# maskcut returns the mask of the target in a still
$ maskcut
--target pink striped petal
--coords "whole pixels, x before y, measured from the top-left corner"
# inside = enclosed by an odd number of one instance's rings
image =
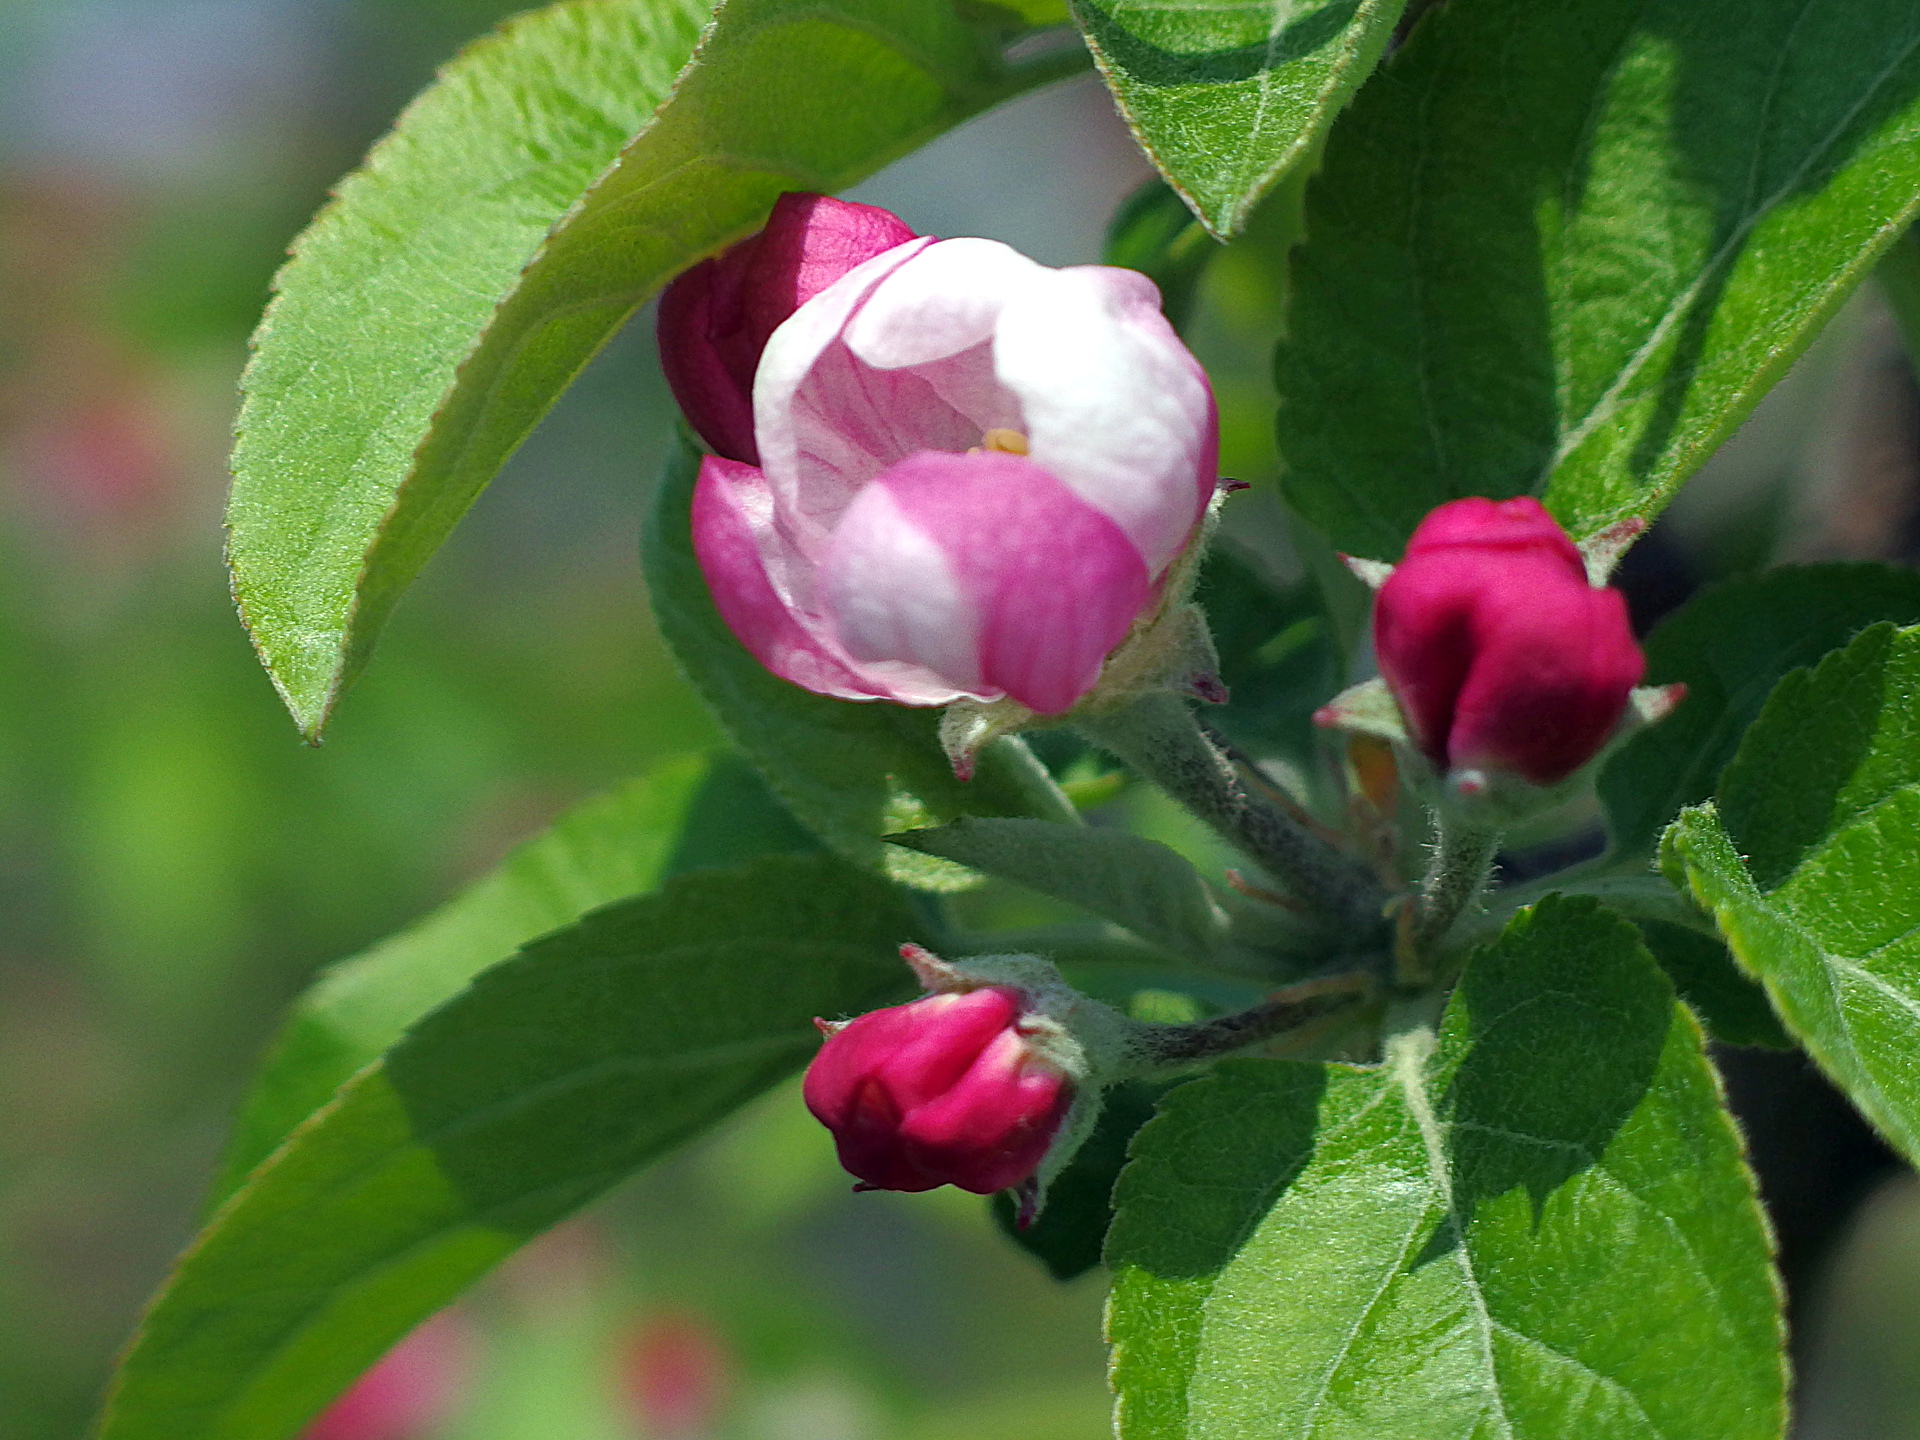
[[[879,468],[904,454],[887,438],[893,431],[888,396],[875,394],[863,421],[875,434],[839,435],[816,397],[859,387],[862,369],[846,350],[841,335],[848,321],[885,277],[937,241],[923,236],[866,261],[803,305],[771,335],[761,355],[753,390],[755,437],[768,486],[789,515],[794,543],[810,552],[857,491]],[[810,393],[804,399],[798,394],[804,384]]]
[[[878,369],[901,369],[946,359],[991,340],[1005,307],[1017,303],[1024,287],[1053,272],[1001,242],[977,238],[956,238],[927,247],[888,275],[846,326],[845,339],[861,362]]]
[[[1151,598],[1151,578],[1139,552],[1116,524],[1029,458],[997,452],[959,454],[925,451],[887,469],[848,507],[821,562],[821,601],[846,652],[860,662],[896,660],[924,666],[964,692],[985,700],[1007,695],[1041,714],[1064,713],[1096,683],[1104,660]]]
[[[692,504],[692,532],[695,555],[723,620],[745,647],[772,673],[816,693],[852,700],[884,699],[910,705],[944,705],[959,694],[919,667],[909,665],[863,666],[842,653],[825,626],[795,599],[796,581],[809,579],[810,569],[796,559],[774,525],[772,498],[761,471],[749,465],[711,456],[704,457]]]
[[[776,201],[762,231],[687,270],[661,293],[656,335],[663,371],[690,424],[719,455],[757,464],[751,394],[759,358],[771,334],[800,306],[869,259],[916,238],[911,229],[889,211],[810,193],[788,192]]]
[[[1132,270],[1087,266],[1041,273],[1004,312],[994,342],[995,372],[1021,404],[1031,457],[1125,530],[1156,576],[1186,546],[1217,481],[1217,417],[1206,374],[1165,321],[1153,283]]]

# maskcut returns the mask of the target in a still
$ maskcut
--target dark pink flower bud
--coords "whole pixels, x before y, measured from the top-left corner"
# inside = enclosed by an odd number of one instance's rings
[[[1417,527],[1402,561],[1378,592],[1374,625],[1376,658],[1417,745],[1441,773],[1472,769],[1509,773],[1539,787],[1559,782],[1593,758],[1618,723],[1645,666],[1620,592],[1591,585],[1580,550],[1538,502],[1526,497],[1501,501],[1472,497],[1439,506]]]
[[[682,273],[661,295],[656,336],[666,377],[690,424],[719,455],[757,465],[752,395],[755,374],[769,337],[801,305],[864,262],[917,237],[908,226],[886,210],[797,191],[779,197],[763,231]]]
[[[918,1192],[949,1184],[983,1195],[1018,1185],[1037,1170],[1070,1108],[1075,1088],[1061,1068],[1041,1052],[1021,1026],[1031,1020],[1026,994],[1016,987],[1002,985],[930,996],[912,1003],[870,1013],[832,1030],[806,1076],[803,1095],[810,1111],[833,1133],[841,1164],[863,1183],[857,1188]]]

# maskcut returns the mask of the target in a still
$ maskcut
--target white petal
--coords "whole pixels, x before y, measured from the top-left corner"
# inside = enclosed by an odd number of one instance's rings
[[[1156,575],[1183,546],[1205,505],[1214,477],[1207,474],[1213,437],[1212,401],[1204,373],[1161,315],[1153,284],[1132,270],[1087,266],[1045,272],[1003,310],[993,343],[997,374],[1022,403],[1031,457],[1123,527]]]
[[[755,375],[754,394],[755,429],[762,469],[778,503],[791,506],[797,499],[800,482],[800,438],[796,433],[792,408],[793,397],[827,349],[838,341],[848,319],[882,280],[915,255],[938,242],[924,236],[867,260],[798,308],[769,338]],[[862,483],[867,476],[860,475],[853,483]]]
[[[883,485],[866,488],[843,517],[817,575],[821,596],[845,652],[878,675],[890,660],[933,674],[959,692],[981,699],[998,698],[999,692],[982,688],[975,612],[941,546],[909,520]]]
[[[990,340],[1003,307],[1016,298],[1022,288],[1047,270],[1001,242],[975,238],[960,238],[934,243],[888,274],[846,326],[845,338],[856,357],[878,369],[897,369],[946,359]]]

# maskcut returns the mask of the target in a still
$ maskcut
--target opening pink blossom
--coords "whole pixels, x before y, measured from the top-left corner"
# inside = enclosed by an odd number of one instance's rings
[[[1157,597],[1157,583],[1192,538],[1216,482],[1217,423],[1206,375],[1160,314],[1158,291],[1139,273],[1110,267],[1046,268],[991,240],[919,238],[872,256],[804,303],[767,340],[753,383],[755,466],[722,456],[704,461],[693,510],[694,547],[723,617],[743,643],[777,675],[826,695],[924,705],[1010,698],[1041,714],[1064,713],[1097,683],[1104,659]]]

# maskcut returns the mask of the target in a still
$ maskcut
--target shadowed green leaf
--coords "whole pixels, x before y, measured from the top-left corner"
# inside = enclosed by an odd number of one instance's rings
[[[814,844],[736,756],[666,760],[644,777],[581,804],[444,905],[401,933],[330,969],[297,1001],[237,1118],[214,1197],[223,1198],[353,1074],[399,1040],[405,1029],[519,946],[612,901],[647,892],[670,875],[774,852],[807,850]]]
[[[1294,252],[1287,335],[1278,352],[1281,443],[1292,501],[1345,551],[1396,560],[1413,525],[1432,506],[1465,494],[1539,494],[1576,536],[1658,510],[1790,364],[1920,205],[1920,13],[1904,0],[1596,0],[1569,8],[1526,0],[1455,0],[1432,9],[1335,128],[1308,196],[1307,240]]]
[[[1184,958],[1202,962],[1214,957],[1228,938],[1228,919],[1193,863],[1159,842],[1120,831],[1026,819],[964,817],[944,826],[910,831],[888,837],[893,844],[950,860],[1083,908],[1124,927],[1138,937]]]
[[[863,1010],[911,987],[895,949],[917,933],[897,891],[827,855],[768,858],[731,871],[704,871],[671,881],[656,895],[621,901],[530,945],[428,1016],[313,1117],[216,1214],[148,1313],[111,1394],[100,1440],[283,1440],[397,1339],[525,1240],[797,1069],[818,1046],[811,1016]]]
[[[690,680],[732,738],[755,763],[793,814],[849,859],[925,890],[954,890],[976,883],[979,877],[949,861],[887,845],[882,836],[940,823],[965,815],[1024,815],[1078,825],[1078,812],[1018,737],[996,740],[981,752],[972,781],[957,781],[937,739],[939,710],[835,700],[802,689],[771,674],[735,640],[713,603],[692,548],[690,507],[700,456],[683,443],[670,463],[644,531],[643,561],[655,618]]]
[[[1753,1186],[1695,1025],[1625,922],[1583,899],[1543,901],[1472,957],[1439,1030],[1401,1036],[1377,1070],[1242,1059],[1172,1092],[1134,1143],[1105,1257],[1115,1276],[1110,1322],[1122,1440],[1564,1440],[1573,1434],[1619,1440],[1779,1440],[1785,1420],[1779,1303]]]
[[[1655,630],[1646,643],[1648,684],[1686,683],[1687,698],[1672,715],[1632,736],[1607,762],[1598,780],[1616,856],[1635,860],[1651,855],[1661,830],[1685,806],[1706,800],[1773,687],[1789,670],[1814,663],[1876,621],[1920,622],[1920,575],[1886,565],[1836,564],[1781,569],[1728,581],[1698,596]]]
[[[1666,860],[1682,869],[1696,899],[1715,916],[1734,955],[1763,981],[1785,1026],[1908,1159],[1920,1161],[1920,631],[1883,624],[1867,630],[1846,649],[1783,679],[1726,770],[1714,803],[1684,811],[1665,840]]]
[[[1289,170],[1309,159],[1335,115],[1376,64],[1405,5],[1405,0],[1235,0],[1199,5],[1172,0],[1073,0],[1072,8],[1098,64],[1142,147],[1213,234],[1224,239],[1239,230],[1252,206]]]
[[[1345,670],[1340,636],[1317,583],[1308,577],[1284,588],[1276,587],[1224,544],[1216,544],[1204,562],[1195,596],[1206,612],[1220,660],[1220,674],[1230,696],[1228,703],[1205,710],[1206,723],[1258,758],[1282,756],[1310,778],[1317,770],[1317,741],[1327,733],[1312,723],[1312,714],[1345,687]]]
[[[1057,56],[1016,74],[946,0],[725,0],[705,36],[706,0],[570,0],[512,22],[449,65],[294,246],[244,380],[229,518],[236,597],[264,661],[303,731],[316,735],[400,595],[508,456],[613,331],[671,275],[755,227],[783,190],[838,190],[1022,85],[1062,72]]]
[[[1773,1012],[1762,986],[1745,973],[1722,942],[1702,931],[1668,921],[1641,918],[1636,922],[1649,951],[1671,980],[1682,1000],[1692,1009],[1711,1038],[1724,1044],[1782,1049],[1793,1048],[1793,1042]]]

